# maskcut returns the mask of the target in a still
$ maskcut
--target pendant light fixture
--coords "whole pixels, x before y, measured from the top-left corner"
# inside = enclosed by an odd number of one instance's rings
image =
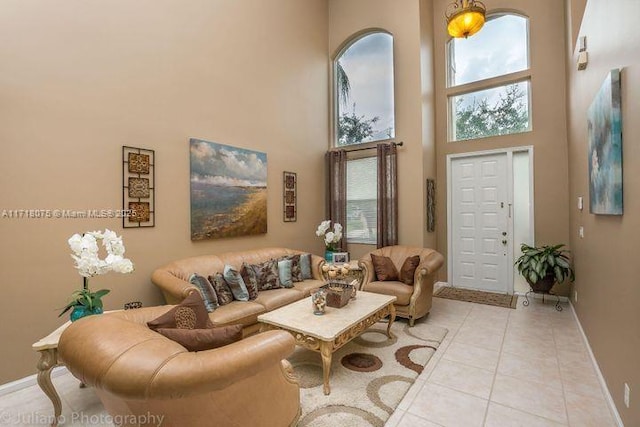
[[[445,14],[447,22],[447,29],[450,36],[456,38],[466,38],[478,32],[483,27],[485,20],[486,7],[482,2],[474,0],[456,0],[448,6]]]

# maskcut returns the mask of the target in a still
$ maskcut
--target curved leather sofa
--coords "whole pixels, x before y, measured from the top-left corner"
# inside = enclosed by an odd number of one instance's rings
[[[189,352],[182,346],[149,329],[145,323],[172,309],[171,305],[116,312],[83,318],[71,324],[61,336],[58,349],[60,359],[74,375],[84,383],[93,387],[109,413],[122,419],[125,425],[156,426],[161,419],[161,426],[290,426],[297,422],[300,409],[299,387],[285,358],[293,352],[295,345],[293,337],[285,331],[270,331],[254,335],[224,347],[200,352]]]
[[[395,305],[397,316],[409,319],[410,326],[414,325],[415,320],[425,316],[429,311],[432,305],[432,295],[436,273],[444,263],[444,258],[440,253],[432,249],[396,245],[398,246],[389,246],[374,250],[359,259],[358,263],[364,272],[363,284],[361,289],[365,291],[396,296],[397,298]],[[370,254],[389,257],[399,272],[406,258],[416,255],[420,255],[420,262],[414,273],[414,285],[407,285],[398,281],[377,281]]]
[[[152,282],[161,289],[168,304],[176,304],[180,302],[191,292],[196,289],[188,280],[194,272],[206,277],[222,271],[227,263],[240,272],[243,262],[250,264],[255,264],[289,255],[301,254],[301,251],[284,248],[262,248],[258,249],[194,257],[174,261],[154,271],[151,278]],[[308,296],[315,290],[324,284],[321,272],[321,267],[325,259],[312,254],[311,261],[311,270],[313,278],[298,282],[294,282],[294,288],[260,291],[257,299],[246,302],[234,301],[218,308],[208,315],[215,326],[242,324],[245,336],[255,332],[260,328],[257,319],[259,315],[299,300]]]

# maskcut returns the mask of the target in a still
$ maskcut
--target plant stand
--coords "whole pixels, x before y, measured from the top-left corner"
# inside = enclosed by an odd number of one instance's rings
[[[560,304],[560,300],[558,295],[551,294],[550,292],[546,291],[547,292],[541,291],[535,291],[532,289],[525,294],[525,299],[523,302],[523,306],[529,306],[530,302],[529,301],[529,294],[533,293],[536,294],[541,294],[543,303],[544,305],[545,299],[545,295],[551,295],[556,296],[557,300],[556,301],[555,307],[557,311],[562,311],[563,309],[561,305]]]

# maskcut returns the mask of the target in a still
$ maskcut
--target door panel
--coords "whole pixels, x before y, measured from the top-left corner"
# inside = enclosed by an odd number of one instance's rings
[[[452,192],[452,264],[453,270],[452,285],[461,287],[506,293],[509,289],[508,275],[511,271],[507,258],[508,237],[507,162],[507,154],[493,154],[452,160],[451,186]]]

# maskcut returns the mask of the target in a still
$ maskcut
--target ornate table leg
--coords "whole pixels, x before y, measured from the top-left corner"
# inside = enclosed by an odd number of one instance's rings
[[[321,341],[320,346],[320,352],[322,357],[323,367],[323,390],[325,395],[329,395],[331,391],[330,390],[329,380],[331,364],[332,360],[332,350],[333,346],[331,342]]]
[[[38,372],[37,381],[41,389],[51,400],[54,408],[54,415],[55,417],[51,425],[53,427],[57,426],[59,418],[61,414],[62,407],[60,398],[51,381],[51,372],[54,367],[57,366],[57,349],[51,348],[52,349],[40,350],[41,355],[37,365]]]
[[[396,312],[395,307],[392,303],[389,307],[389,319],[387,329],[387,335],[389,338],[393,338],[393,334],[391,332],[391,327],[396,317]]]

